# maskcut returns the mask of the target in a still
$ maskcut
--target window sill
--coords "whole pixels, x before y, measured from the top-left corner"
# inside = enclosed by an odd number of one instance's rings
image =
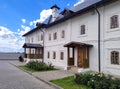
[[[118,65],[114,64],[116,65],[113,64],[111,64],[107,66],[108,68],[119,69],[120,69],[120,64]]]
[[[77,36],[80,38],[81,37],[87,37],[87,34],[83,34],[85,35],[81,35]]]
[[[110,33],[108,32],[113,32],[120,31],[120,28],[115,28],[111,29],[108,29],[107,32]]]

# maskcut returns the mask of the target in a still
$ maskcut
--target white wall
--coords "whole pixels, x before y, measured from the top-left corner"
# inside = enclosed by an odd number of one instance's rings
[[[60,67],[64,69],[68,68],[67,67],[67,48],[63,46],[65,45],[65,44],[69,42],[70,38],[70,32],[69,28],[70,28],[69,20],[67,21],[66,21],[62,23],[55,25],[46,29],[45,32],[45,51],[44,56],[45,62],[49,62],[56,66]],[[61,60],[60,57],[60,52],[64,52],[64,60]],[[65,38],[61,38],[61,33],[63,29],[65,32]],[[55,40],[53,39],[53,35],[56,31],[57,33],[57,39]],[[53,54],[54,50],[56,53],[56,59],[53,59]],[[47,53],[50,52],[50,56],[49,60],[47,57]],[[49,40],[49,34],[51,34],[51,40]]]
[[[104,61],[103,65],[104,63],[103,71],[109,74],[120,75],[120,65],[115,65],[111,64],[111,60],[110,55],[111,51],[119,51],[120,53],[120,1],[118,0],[118,1],[109,5],[104,7],[104,51],[105,49],[104,56]],[[114,15],[118,15],[119,17],[119,28],[114,29],[110,29],[110,17]],[[120,58],[119,59],[120,61]]]

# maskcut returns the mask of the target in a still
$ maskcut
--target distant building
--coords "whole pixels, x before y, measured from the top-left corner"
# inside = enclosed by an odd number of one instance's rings
[[[77,70],[78,72],[88,70],[96,71],[113,74],[116,75],[120,75],[120,0],[84,0],[86,1],[70,9],[64,9],[59,15],[57,10],[61,9],[56,5],[55,5],[51,7],[53,14],[47,18],[43,23],[37,24],[37,27],[22,36],[26,37],[25,38],[25,44],[24,46],[26,55],[25,59],[28,61],[36,59],[38,59],[42,60],[47,63],[49,62],[56,66],[58,66],[66,70],[73,67],[73,66],[78,68]]]

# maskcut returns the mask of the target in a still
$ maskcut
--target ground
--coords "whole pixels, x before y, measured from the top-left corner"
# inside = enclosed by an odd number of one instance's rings
[[[14,66],[9,63],[9,61],[0,61],[0,89],[55,89],[51,86],[50,86],[47,84],[41,81],[26,73]]]

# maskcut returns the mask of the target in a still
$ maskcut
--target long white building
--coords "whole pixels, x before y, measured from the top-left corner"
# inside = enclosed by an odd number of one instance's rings
[[[41,60],[47,63],[51,63],[55,66],[62,68],[66,70],[72,68],[72,67],[76,67],[78,72],[86,70],[89,70],[102,72],[115,75],[120,75],[120,8],[120,0],[84,0],[86,1],[70,9],[65,9],[60,13],[58,13],[59,7],[55,5],[51,7],[52,11],[52,15],[47,18],[43,23],[38,23],[36,28],[23,35],[25,38],[25,43],[23,47],[25,48],[26,59],[27,61],[32,60],[37,60],[35,59]]]

